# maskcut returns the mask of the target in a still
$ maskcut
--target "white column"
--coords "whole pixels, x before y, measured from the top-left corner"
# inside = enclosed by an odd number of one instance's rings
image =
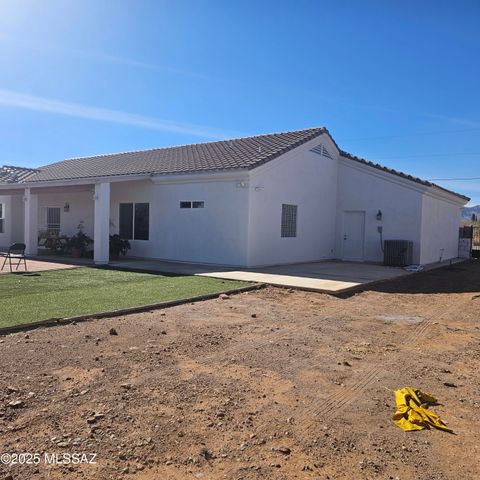
[[[26,188],[24,192],[24,242],[26,246],[26,251],[24,252],[28,255],[37,255],[38,251],[38,199],[37,195],[31,193],[30,188]]]
[[[95,264],[108,264],[109,260],[109,241],[110,219],[110,183],[95,184],[94,205],[94,260]]]

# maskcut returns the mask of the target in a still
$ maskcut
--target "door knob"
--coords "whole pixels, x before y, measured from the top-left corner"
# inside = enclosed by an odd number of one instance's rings
[[[344,235],[344,240],[347,240],[347,235]]]

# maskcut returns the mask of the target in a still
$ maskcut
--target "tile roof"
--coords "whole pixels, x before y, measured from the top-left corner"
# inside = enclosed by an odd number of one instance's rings
[[[268,134],[234,139],[145,150],[68,159],[35,169],[5,166],[0,168],[0,183],[27,183],[82,179],[101,177],[129,175],[180,174],[210,172],[245,169],[250,170],[270,161],[320,135],[326,133],[337,147],[343,157],[426,186],[434,187],[468,200],[469,198],[430,182],[358,157],[340,149],[325,127],[318,127],[302,130]]]
[[[38,170],[34,169],[3,165],[5,166],[0,167],[0,183],[21,183],[37,172]]]
[[[458,196],[467,200],[470,200],[470,198],[463,195],[440,186],[436,184],[431,182],[394,169],[389,168],[373,162],[361,158],[340,149],[340,155],[356,162],[369,166],[387,173],[395,175],[403,178],[420,184],[425,186],[434,187],[454,195]]]
[[[255,136],[221,141],[160,148],[150,150],[129,152],[70,159],[42,167],[33,175],[28,178],[28,182],[48,181],[126,175],[167,174],[180,174],[245,169],[249,170],[269,161],[306,142],[321,134],[326,132],[326,128],[313,128],[304,130]]]

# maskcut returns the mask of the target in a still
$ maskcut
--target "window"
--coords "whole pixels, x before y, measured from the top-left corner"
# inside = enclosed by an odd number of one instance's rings
[[[281,227],[281,237],[297,237],[297,205],[282,204]]]
[[[180,203],[180,207],[181,209],[200,208],[204,208],[205,204],[205,202],[203,201],[181,201]]]
[[[121,203],[119,208],[119,234],[121,238],[126,239],[133,239],[133,203]]]
[[[47,231],[49,234],[58,235],[60,234],[61,227],[60,216],[60,207],[47,207],[46,212],[47,219],[46,220]]]
[[[149,240],[149,203],[135,203],[135,210],[134,233],[134,239],[139,240]]]
[[[149,240],[149,203],[121,203],[119,207],[119,233],[120,237],[130,240]]]
[[[0,233],[5,233],[5,204],[0,203]]]

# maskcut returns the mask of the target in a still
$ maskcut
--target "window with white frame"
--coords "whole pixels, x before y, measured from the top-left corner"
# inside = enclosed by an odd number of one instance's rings
[[[0,203],[0,233],[5,233],[5,204]]]
[[[134,240],[149,240],[149,203],[120,203],[119,208],[119,234],[123,239]]]
[[[281,225],[281,237],[285,238],[297,236],[297,212],[298,208],[297,205],[282,204]]]

